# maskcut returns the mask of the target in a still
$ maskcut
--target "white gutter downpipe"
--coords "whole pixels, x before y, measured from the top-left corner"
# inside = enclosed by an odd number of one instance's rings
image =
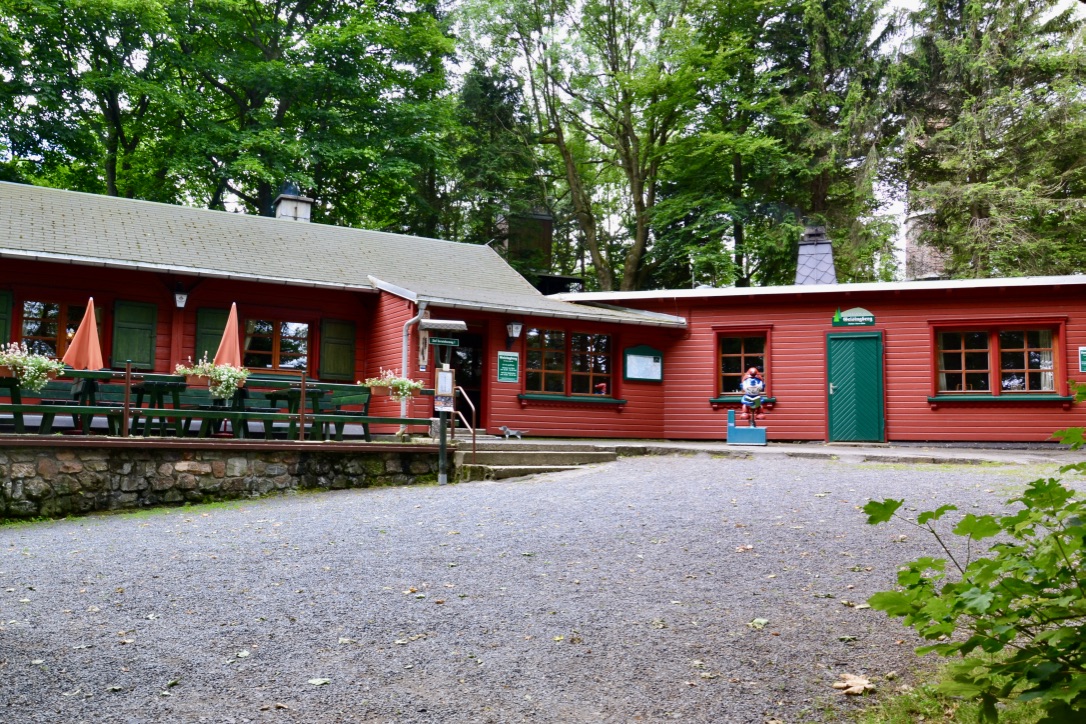
[[[420,301],[418,304],[418,313],[406,322],[403,329],[401,368],[401,374],[405,377],[409,377],[409,362],[410,336],[411,328],[416,325],[422,318],[427,306],[427,301]],[[407,411],[408,399],[403,399],[400,403],[400,417],[407,417]],[[407,432],[407,426],[402,424],[396,436],[404,436]]]

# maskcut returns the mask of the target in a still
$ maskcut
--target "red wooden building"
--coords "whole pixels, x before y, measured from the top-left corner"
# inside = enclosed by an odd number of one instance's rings
[[[770,440],[883,441],[1045,441],[1055,429],[1086,424],[1082,411],[1074,405],[1069,382],[1086,382],[1086,276],[687,290],[581,294],[578,300],[618,304],[686,318],[688,331],[665,348],[662,411],[666,438],[719,439],[726,408],[735,405],[740,374],[750,366],[764,367],[768,394],[776,401],[765,422]]]
[[[282,197],[280,220],[0,183],[0,342],[21,341],[61,356],[90,296],[94,296],[106,364],[167,372],[179,362],[215,352],[231,302],[239,304],[246,366],[333,381],[356,381],[407,364],[407,375],[433,385],[434,354],[417,322],[426,318],[466,321],[453,357],[458,380],[479,409],[481,428],[493,433],[502,425],[530,430],[532,435],[691,439],[724,439],[727,408],[737,406],[740,372],[750,366],[762,366],[774,404],[765,423],[770,440],[1046,440],[1055,429],[1085,422],[1073,403],[1068,382],[1086,380],[1082,359],[1086,341],[1086,276],[989,280],[664,291],[543,296],[488,247],[305,223],[305,199]],[[410,414],[428,415],[421,397]]]

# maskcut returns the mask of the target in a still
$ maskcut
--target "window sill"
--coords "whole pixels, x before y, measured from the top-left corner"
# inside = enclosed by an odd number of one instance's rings
[[[1004,403],[1011,404],[1034,403],[1058,403],[1065,409],[1069,409],[1074,400],[1074,396],[1065,396],[1053,394],[1023,394],[1010,393],[1001,395],[981,394],[976,395],[956,394],[941,395],[926,398],[932,410],[938,409],[939,405],[946,404],[954,405],[964,403]]]
[[[736,405],[740,405],[742,400],[743,395],[739,394],[731,394],[708,399],[710,404],[714,410],[719,409],[724,406]],[[775,405],[777,398],[773,397],[767,397],[764,404],[770,409]]]
[[[521,405],[525,406],[530,402],[558,403],[569,404],[606,405],[623,406],[628,402],[624,399],[618,399],[606,396],[586,395],[573,396],[535,393],[524,393],[518,395]]]

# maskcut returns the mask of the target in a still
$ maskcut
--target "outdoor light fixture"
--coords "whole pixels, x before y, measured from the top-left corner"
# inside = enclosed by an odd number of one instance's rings
[[[176,307],[182,310],[185,306],[188,298],[188,293],[184,291],[184,290],[179,281],[175,288],[174,298]]]
[[[507,323],[507,349],[511,349],[514,343],[520,336],[524,326],[522,322],[516,321]]]

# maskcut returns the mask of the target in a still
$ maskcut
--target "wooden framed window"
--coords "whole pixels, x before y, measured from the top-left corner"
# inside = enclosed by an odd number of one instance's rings
[[[610,395],[612,388],[612,357],[611,340],[610,335],[582,333],[572,333],[570,337],[571,363],[570,382],[571,395],[589,395],[593,394]]]
[[[603,334],[529,328],[526,333],[525,391],[548,394],[577,396],[598,395],[613,396],[613,341],[610,335]]]
[[[982,395],[1057,394],[1056,361],[1058,357],[1058,328],[1033,329],[1007,326],[999,328],[936,330],[937,379],[936,390],[938,394],[978,394]]]
[[[719,371],[719,395],[738,394],[744,373],[751,367],[758,367],[765,375],[767,340],[767,335],[750,333],[739,336],[722,335],[718,337]]]
[[[566,332],[559,330],[548,330],[531,328],[526,331],[525,339],[526,351],[525,374],[525,391],[555,394],[566,394]]]
[[[307,371],[309,342],[309,323],[272,319],[246,320],[243,350],[243,360],[245,367],[255,370],[291,371],[299,373]]]
[[[35,301],[27,300],[22,303],[21,326],[19,341],[24,342],[32,352],[61,358],[67,350],[69,342],[74,336],[85,313],[85,305],[71,304],[53,301]]]

